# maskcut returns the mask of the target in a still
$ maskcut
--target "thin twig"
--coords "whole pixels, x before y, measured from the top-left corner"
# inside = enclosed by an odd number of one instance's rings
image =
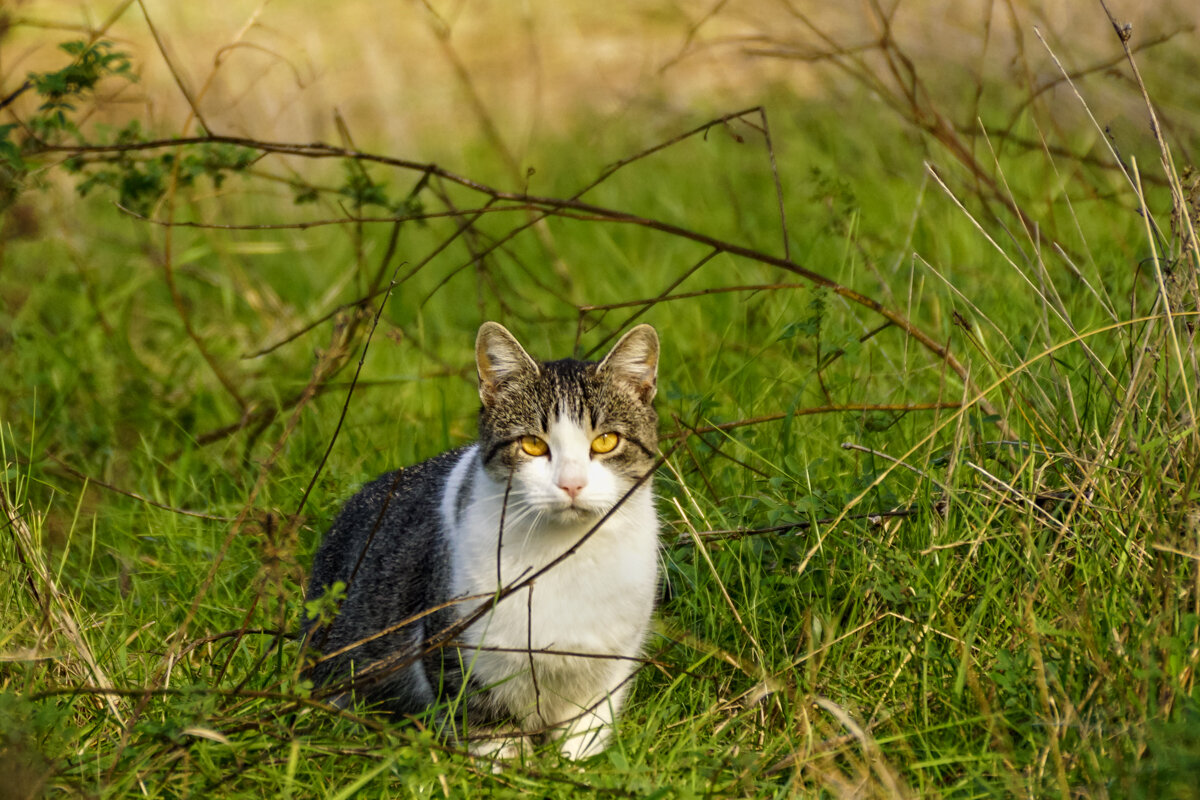
[[[876,411],[902,413],[920,411],[961,409],[961,404],[956,402],[937,402],[933,403],[901,404],[855,404],[833,405],[795,409],[787,412],[778,412],[709,426],[681,429],[663,434],[661,438],[668,439],[733,429],[786,419],[792,417],[831,413],[856,412],[863,413]]]
[[[45,145],[43,149],[49,152],[119,152],[175,147],[185,144],[217,143],[238,145],[268,152],[318,158],[348,158],[373,162],[430,174],[488,195],[495,201],[506,200],[538,206],[547,213],[579,212],[601,220],[649,228],[669,235],[694,241],[724,252],[792,272],[886,318],[948,365],[964,382],[973,386],[968,371],[949,350],[898,312],[887,308],[873,299],[788,259],[775,256],[670,223],[572,199],[553,198],[499,190],[431,164],[379,155],[320,143],[294,144],[262,141],[240,137],[218,136],[203,136],[106,145]],[[1001,417],[999,411],[984,397],[979,402],[987,414]]]
[[[208,514],[208,513],[173,507],[151,499],[132,491],[121,488],[96,478],[88,476],[68,464],[53,453],[47,452],[46,455],[70,475],[82,481],[86,484],[99,486],[105,489],[134,499],[151,506],[182,515],[221,522],[231,522],[235,518]]]
[[[909,464],[902,460],[891,456],[881,451],[876,450],[851,442],[842,442],[841,449],[860,451],[886,460],[896,464],[902,466],[935,485],[945,494],[949,495],[950,491],[947,486],[934,478],[930,476],[922,470]]]
[[[902,508],[885,511],[868,512],[835,517],[827,517],[811,520],[805,520],[773,526],[754,528],[697,531],[695,537],[702,541],[733,541],[755,536],[788,533],[806,530],[816,526],[828,525],[840,520],[865,520],[876,524],[884,519],[909,517],[919,512],[918,508]],[[672,547],[682,547],[694,544],[691,534],[682,534],[670,543]]]
[[[345,421],[356,385],[362,370],[371,341],[390,294],[396,283],[396,275],[405,262],[399,262],[396,267],[391,280],[378,307],[365,341],[341,410],[335,429],[310,481],[302,495],[295,512],[295,517],[300,515],[327,461]]]

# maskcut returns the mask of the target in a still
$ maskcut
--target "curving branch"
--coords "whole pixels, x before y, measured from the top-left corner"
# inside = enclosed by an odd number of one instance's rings
[[[426,179],[435,177],[485,195],[491,203],[504,202],[541,211],[544,215],[632,225],[705,245],[717,253],[724,253],[777,268],[823,287],[851,302],[868,309],[902,330],[951,369],[973,395],[978,392],[968,370],[953,354],[950,349],[899,312],[854,289],[843,285],[785,256],[778,256],[669,222],[583,201],[579,197],[620,168],[664,147],[660,145],[623,160],[605,170],[599,178],[572,197],[562,198],[502,190],[448,170],[438,165],[322,143],[299,143],[273,142],[233,136],[204,135],[111,144],[43,145],[41,151],[77,155],[147,151],[191,145],[230,145],[254,149],[263,153],[319,159],[329,158],[350,159],[418,172]],[[743,111],[722,117],[670,141],[675,142],[747,113]],[[986,414],[1001,417],[999,410],[984,398],[979,404]],[[388,222],[398,222],[402,217],[391,217]],[[465,225],[475,223],[472,217]]]

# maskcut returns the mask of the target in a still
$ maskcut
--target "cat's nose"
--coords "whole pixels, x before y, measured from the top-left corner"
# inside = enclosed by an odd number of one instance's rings
[[[567,493],[571,500],[574,501],[586,485],[586,481],[579,479],[571,480],[559,480],[558,487]]]

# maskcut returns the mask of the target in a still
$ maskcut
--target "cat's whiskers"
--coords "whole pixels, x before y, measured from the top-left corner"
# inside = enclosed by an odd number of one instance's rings
[[[522,557],[525,553],[534,530],[538,528],[545,513],[545,508],[537,510],[532,523],[527,528],[518,554]]]
[[[510,517],[505,527],[508,533],[524,529],[527,534],[535,525],[524,525],[525,521],[532,515],[541,514],[534,506],[526,506],[516,514]]]

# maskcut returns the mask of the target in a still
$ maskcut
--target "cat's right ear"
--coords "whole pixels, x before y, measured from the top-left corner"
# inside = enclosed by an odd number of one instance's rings
[[[632,329],[623,336],[599,365],[598,372],[608,373],[632,386],[643,402],[649,404],[655,396],[659,355],[659,341],[655,329],[647,324],[640,324]]]
[[[481,326],[478,332],[476,344],[476,358],[480,395],[483,405],[491,405],[500,386],[520,374],[530,372],[536,374],[539,370],[538,364],[522,347],[509,331],[499,323],[488,321]]]

